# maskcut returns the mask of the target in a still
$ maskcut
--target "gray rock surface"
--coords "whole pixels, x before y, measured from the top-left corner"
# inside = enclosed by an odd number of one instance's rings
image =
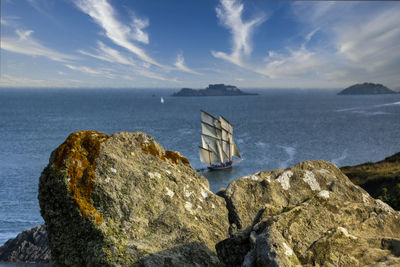
[[[321,266],[333,266],[400,265],[399,251],[400,225],[400,214],[382,201],[373,199],[362,189],[354,184],[333,164],[322,161],[302,162],[291,168],[262,172],[235,180],[229,185],[224,194],[230,209],[230,222],[240,231],[232,233],[231,237],[216,245],[219,258],[229,266],[294,266],[298,265]]]
[[[0,261],[9,262],[31,262],[38,263],[40,262],[45,263],[50,261],[50,248],[47,235],[46,228],[44,225],[40,225],[33,228],[24,231],[18,234],[16,238],[8,240],[4,245],[0,247]]]
[[[166,151],[152,138],[143,133],[118,133],[110,136],[92,131],[82,131],[71,134],[64,143],[52,153],[49,164],[41,175],[39,189],[39,199],[42,215],[46,222],[52,253],[52,263],[61,266],[193,266],[221,266],[215,251],[215,244],[228,237],[228,215],[224,199],[213,194],[209,189],[208,181],[193,169],[187,159],[176,152]]]

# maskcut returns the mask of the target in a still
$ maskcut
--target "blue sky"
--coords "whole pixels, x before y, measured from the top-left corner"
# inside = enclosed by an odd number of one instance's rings
[[[1,74],[0,87],[84,87],[177,88],[185,87],[204,88],[210,83],[234,84],[241,88],[341,88],[360,82],[379,82],[397,90],[400,86],[400,2],[296,1],[176,0],[3,0],[1,19]]]

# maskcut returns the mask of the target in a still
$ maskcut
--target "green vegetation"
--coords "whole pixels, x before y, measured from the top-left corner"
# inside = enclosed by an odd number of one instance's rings
[[[400,210],[400,153],[396,154],[385,159],[385,160],[374,163],[367,163],[355,166],[347,166],[341,168],[342,172],[346,174],[352,181],[354,183],[360,186],[368,192],[372,197],[377,198],[385,202],[397,210]]]

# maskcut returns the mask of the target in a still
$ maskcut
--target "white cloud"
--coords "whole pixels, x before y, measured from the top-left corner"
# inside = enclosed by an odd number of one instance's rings
[[[1,76],[0,83],[0,87],[54,87],[63,87],[61,88],[70,87],[78,87],[83,82],[76,80],[67,80],[63,79],[62,81],[58,80],[33,79],[25,77],[14,76],[12,75],[4,74]]]
[[[358,66],[363,68],[369,72],[378,71],[392,64],[400,65],[400,16],[400,6],[393,8],[372,16],[370,20],[355,24],[347,25],[337,25],[333,27],[334,29],[336,44],[339,52]]]
[[[244,66],[243,59],[243,55],[249,56],[251,54],[252,48],[251,40],[252,34],[256,26],[264,22],[266,19],[264,15],[256,17],[246,22],[242,20],[242,15],[244,8],[243,4],[239,1],[233,0],[220,0],[220,6],[216,7],[217,16],[221,24],[230,30],[232,35],[232,51],[230,55],[224,52],[220,52],[212,51],[212,54],[214,57],[223,59],[240,66]]]
[[[148,19],[141,19],[134,17],[133,20],[133,39],[134,39],[140,42],[147,44],[149,43],[149,38],[147,33],[142,30],[147,27],[149,24],[149,23]]]
[[[128,65],[135,65],[135,64],[134,60],[129,57],[122,55],[119,51],[107,46],[102,42],[98,40],[98,48],[95,53],[91,53],[86,51],[80,50],[78,50],[79,53],[95,58],[112,63],[118,63]]]
[[[366,2],[344,2],[295,2],[292,6],[294,12],[305,28],[316,28],[325,36],[327,46],[319,48],[318,57],[323,58],[326,63],[323,69],[331,68],[322,75],[321,79],[332,80],[339,80],[345,82],[353,81],[358,82],[368,81],[377,82],[396,87],[400,82],[398,71],[400,67],[400,33],[400,4],[393,2],[372,3]],[[314,67],[316,73],[322,70],[318,65]],[[330,52],[322,53],[323,49]]]
[[[105,70],[95,69],[85,66],[79,66],[67,64],[64,65],[64,66],[72,70],[88,74],[96,76],[100,76],[105,77],[111,79],[115,79],[116,77],[116,75],[112,74],[110,70]]]
[[[177,56],[176,62],[174,63],[175,67],[182,71],[194,74],[201,74],[191,69],[184,64],[184,58],[182,53],[179,53]]]
[[[138,69],[140,70],[135,70],[135,72],[143,76],[148,78],[155,79],[163,81],[178,82],[180,82],[177,79],[173,78],[174,79],[167,78],[157,73],[148,70],[142,69]]]
[[[130,40],[138,40],[142,42],[148,42],[148,36],[142,30],[147,24],[140,20],[135,19],[133,29],[117,20],[114,9],[107,0],[76,0],[75,3],[80,10],[87,14],[100,26],[104,29],[106,36],[116,44],[125,48],[136,55],[142,60],[159,67],[163,67],[162,65],[152,58],[141,48],[135,44]]]
[[[271,78],[292,77],[299,77],[304,75],[308,73],[315,73],[319,69],[325,65],[324,58],[320,57],[318,53],[310,51],[303,46],[297,50],[289,50],[289,55],[283,55],[270,52],[268,57],[265,58],[266,63],[267,61],[266,67],[260,70],[259,73],[266,75]]]
[[[65,62],[66,61],[76,59],[75,57],[64,53],[59,52],[45,46],[39,41],[32,37],[34,31],[30,30],[23,30],[17,29],[16,32],[17,37],[13,37],[5,36],[1,38],[1,49],[2,49],[16,53],[28,55],[33,56],[43,56],[55,61]]]

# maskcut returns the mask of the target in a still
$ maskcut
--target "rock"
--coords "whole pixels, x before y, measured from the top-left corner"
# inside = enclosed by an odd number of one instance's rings
[[[46,263],[50,261],[50,248],[49,244],[45,225],[40,225],[33,228],[24,231],[18,234],[16,238],[8,240],[4,245],[0,247],[0,261],[11,262],[17,262],[40,263]]]
[[[381,161],[373,163],[370,162],[354,166],[346,166],[341,168],[341,171],[347,175],[353,183],[360,186],[372,196],[385,202],[397,210],[400,210],[400,153],[397,153],[389,157],[388,157]]]
[[[364,83],[362,84],[356,84],[349,87],[345,89],[338,93],[338,95],[367,95],[386,94],[396,94],[397,92],[392,90],[381,84],[368,83]]]
[[[220,84],[211,84],[205,89],[201,89],[197,90],[189,88],[183,88],[178,92],[175,93],[171,96],[229,96],[250,95],[259,95],[255,93],[250,93],[244,92],[237,88],[236,86]]]
[[[82,131],[71,134],[52,154],[49,163],[40,177],[39,198],[41,213],[47,225],[52,255],[52,262],[58,266],[133,266],[166,266],[170,265],[187,266],[221,266],[215,251],[215,244],[228,237],[228,217],[224,199],[213,194],[209,189],[208,181],[194,170],[187,159],[176,152],[166,151],[152,138],[143,133],[117,133],[110,136],[95,131]]]
[[[261,172],[235,180],[227,188],[224,195],[228,204],[230,222],[238,226],[239,231],[216,245],[217,251],[221,261],[230,266],[294,266],[299,265],[336,266],[399,265],[400,214],[382,201],[373,199],[361,188],[355,185],[333,164],[323,161],[310,161],[297,164],[292,168]]]

